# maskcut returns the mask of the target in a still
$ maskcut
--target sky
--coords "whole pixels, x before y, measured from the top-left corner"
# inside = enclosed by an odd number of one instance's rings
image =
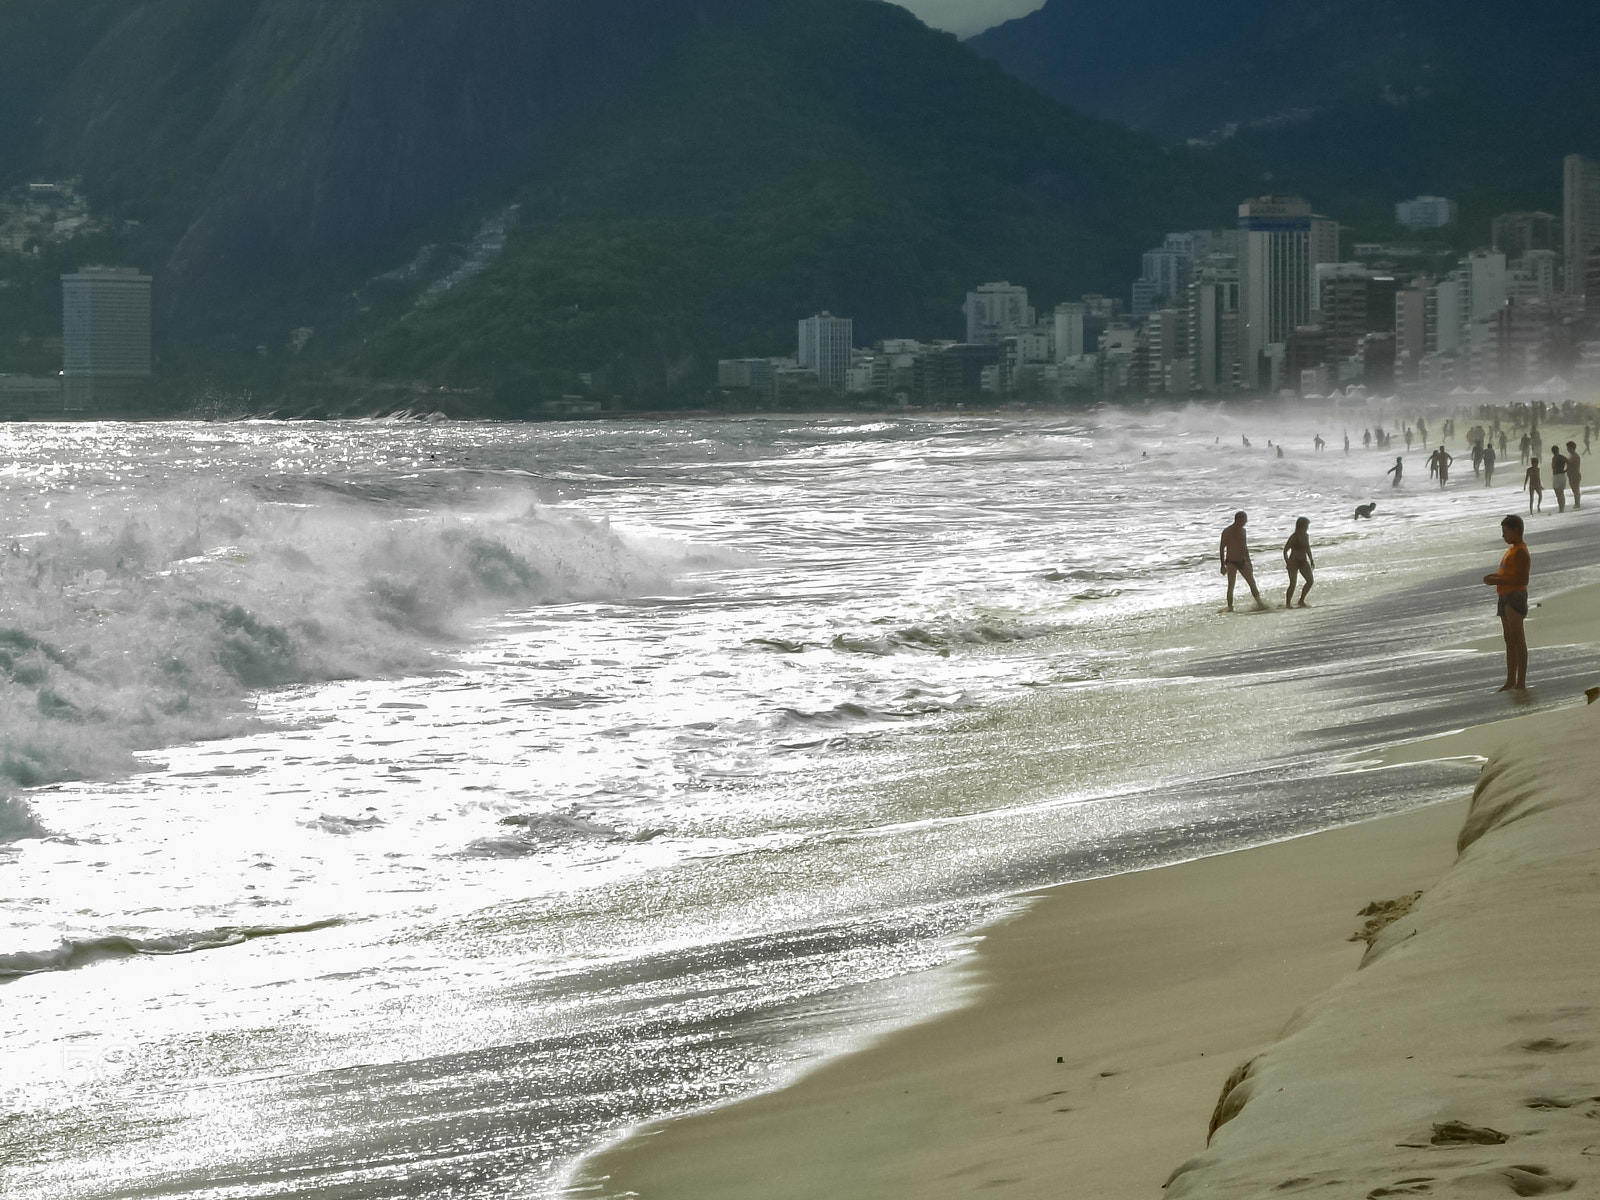
[[[927,25],[952,32],[964,38],[1007,20],[1024,15],[1042,6],[1044,0],[897,0],[904,6],[921,18]]]

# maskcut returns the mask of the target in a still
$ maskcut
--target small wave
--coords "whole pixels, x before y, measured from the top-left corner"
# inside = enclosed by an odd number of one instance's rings
[[[834,637],[831,644],[834,649],[846,652],[886,656],[903,651],[924,652],[947,657],[952,647],[966,645],[992,645],[1031,640],[1055,633],[1054,626],[1038,624],[1011,625],[982,620],[957,622],[942,626],[932,627],[920,625],[910,626],[875,635],[839,634]]]
[[[843,702],[827,709],[816,711],[787,708],[780,711],[777,718],[782,723],[802,728],[837,727],[884,721],[903,721],[942,712],[958,711],[971,707],[971,702],[965,693],[943,695],[912,687],[902,693],[889,705],[870,706],[855,702]],[[790,748],[799,748],[799,743],[784,743]]]
[[[314,820],[300,823],[305,827],[319,829],[332,834],[344,835],[385,826],[386,822],[376,815],[353,817],[331,814],[322,814]]]
[[[40,823],[31,807],[21,798],[13,796],[0,796],[0,845],[27,839],[48,837],[48,830]]]
[[[105,961],[139,957],[156,957],[180,955],[228,947],[263,938],[316,931],[344,924],[343,918],[331,918],[299,925],[224,927],[202,931],[143,938],[124,935],[109,935],[80,939],[64,939],[53,949],[0,954],[0,982],[13,981],[27,975],[77,969]]]
[[[581,843],[614,843],[629,840],[647,840],[645,835],[630,839],[623,831],[596,821],[577,812],[561,813],[518,814],[501,818],[500,825],[520,828],[521,832],[481,838],[470,843],[461,853],[469,858],[514,859],[548,851],[551,847]]]
[[[764,648],[787,654],[802,653],[806,648],[805,643],[777,638],[756,638],[748,640],[747,644]]]

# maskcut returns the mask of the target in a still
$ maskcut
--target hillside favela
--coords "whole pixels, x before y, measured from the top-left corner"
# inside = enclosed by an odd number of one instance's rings
[[[0,1194],[8,1200],[974,1200],[1600,1196],[1600,531],[1586,476],[1600,431],[1600,29],[1588,0],[1146,0],[340,0],[0,0],[0,1095]]]

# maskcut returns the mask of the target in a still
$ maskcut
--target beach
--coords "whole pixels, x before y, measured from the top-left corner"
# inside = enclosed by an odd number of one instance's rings
[[[0,1059],[0,1189],[23,1200],[290,1194],[552,1200],[599,1167],[604,1188],[649,1192],[673,1173],[687,1194],[714,1194],[684,1163],[775,1195],[829,1165],[823,1195],[998,1187],[1138,1193],[1200,1153],[1222,1080],[1360,961],[1357,909],[1436,885],[1483,747],[1416,749],[1428,739],[1577,703],[1600,676],[1600,647],[1562,640],[1563,592],[1600,583],[1589,510],[1534,519],[1533,696],[1525,707],[1495,694],[1494,601],[1480,579],[1500,559],[1499,514],[1522,503],[1513,478],[1451,480],[1387,489],[1385,453],[1315,448],[1386,417],[1375,407],[1195,406],[1077,413],[481,425],[411,422],[7,427],[0,613],[13,668],[1,675],[0,1006],[11,1025]],[[1223,613],[1217,535],[1244,503],[1266,609]],[[1279,548],[1300,517],[1308,518],[1318,577],[1307,610],[1284,610]],[[771,1111],[792,1150],[722,1132]]]
[[[915,1196],[1184,1197],[1598,1194],[1600,1187],[1600,1059],[1593,1036],[1600,962],[1600,805],[1592,783],[1600,766],[1600,714],[1574,689],[1530,712],[1388,747],[1362,763],[1377,770],[1438,760],[1486,764],[1474,790],[1421,810],[1177,865],[1061,886],[1032,896],[1025,911],[990,928],[963,973],[966,1006],[820,1065],[786,1087],[734,1104],[647,1126],[585,1162],[572,1180],[572,1195],[645,1200]],[[1542,598],[1527,627],[1532,647],[1577,649],[1600,640],[1599,589],[1589,586]],[[1495,679],[1499,639],[1465,642]]]

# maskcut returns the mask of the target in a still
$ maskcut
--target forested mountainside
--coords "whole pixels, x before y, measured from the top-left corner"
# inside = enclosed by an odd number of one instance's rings
[[[0,257],[0,329],[16,322],[23,336],[0,339],[0,370],[36,369],[60,316],[55,276],[88,260],[141,266],[155,275],[161,369],[172,378],[246,379],[262,389],[313,377],[415,378],[481,391],[485,404],[510,413],[579,385],[651,401],[702,388],[718,357],[791,351],[795,318],[826,308],[856,318],[859,339],[960,334],[964,291],[987,278],[1011,278],[1048,303],[1091,289],[1121,291],[1142,249],[1168,229],[1225,221],[1241,187],[1233,166],[1071,110],[880,0],[174,0],[9,0],[0,13],[0,189],[39,179],[77,179],[95,219],[70,240],[44,239],[36,254]]]

